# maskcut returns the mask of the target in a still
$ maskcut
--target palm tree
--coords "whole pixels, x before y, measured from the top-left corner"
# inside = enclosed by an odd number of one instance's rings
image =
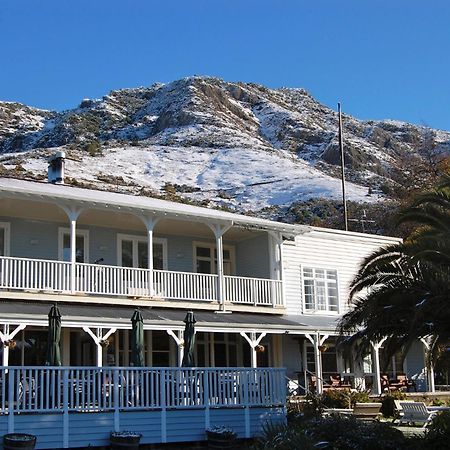
[[[360,354],[366,354],[370,347],[370,341],[377,342],[386,337],[384,347],[388,357],[402,349],[404,355],[414,341],[421,338],[430,338],[432,355],[436,353],[439,345],[448,343],[450,336],[450,175],[434,190],[418,196],[414,202],[400,214],[398,223],[413,222],[417,225],[404,242],[387,246],[380,249],[365,259],[351,285],[350,298],[353,308],[343,316],[339,325],[340,332],[343,340],[349,344],[355,345]]]

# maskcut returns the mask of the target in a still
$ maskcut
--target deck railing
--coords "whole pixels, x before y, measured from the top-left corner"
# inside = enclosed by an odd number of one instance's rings
[[[30,290],[66,293],[81,293],[99,295],[139,297],[148,297],[153,296],[168,299],[212,302],[219,300],[218,275],[161,270],[153,270],[153,276],[149,269],[133,268],[94,264],[76,263],[74,272],[69,262],[0,256],[0,288],[15,290]],[[278,280],[232,276],[224,276],[224,300],[234,303],[261,306],[283,306],[282,281]],[[72,284],[72,275],[76,278]]]
[[[256,306],[283,306],[282,293],[282,282],[277,280],[254,278],[247,278],[232,276],[225,276],[225,292],[226,300],[235,303],[252,304]]]
[[[276,368],[253,369],[239,368],[146,368],[38,367],[0,367],[0,414],[11,413],[81,412],[121,410],[164,409],[211,407],[234,407],[281,406],[285,404],[286,396],[285,370]]]

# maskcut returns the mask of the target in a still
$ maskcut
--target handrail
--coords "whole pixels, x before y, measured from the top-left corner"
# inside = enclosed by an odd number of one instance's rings
[[[158,297],[167,299],[178,300],[219,302],[219,276],[215,274],[206,274],[191,272],[125,267],[103,264],[83,263],[62,261],[0,256],[0,288],[15,290],[28,290],[45,291],[62,293],[135,297]],[[282,280],[225,275],[224,280],[224,300],[232,303],[268,307],[283,307]]]
[[[292,389],[289,388],[289,383],[293,383],[298,386],[293,390],[295,390],[297,391],[297,395],[300,395],[299,390],[300,389],[304,391],[306,394],[307,390],[306,387],[300,384],[298,380],[289,378],[287,375],[285,378],[288,384],[288,394],[291,395],[292,395]]]
[[[0,367],[0,413],[9,413],[82,412],[125,410],[137,410],[161,408],[184,408],[284,406],[286,399],[285,382],[285,369],[273,368],[176,368],[92,367],[45,367]]]

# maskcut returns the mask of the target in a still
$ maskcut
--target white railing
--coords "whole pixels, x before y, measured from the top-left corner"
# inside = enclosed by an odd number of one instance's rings
[[[81,263],[76,263],[76,272],[75,287],[76,291],[91,294],[127,296],[146,297],[150,295],[149,287],[150,271],[146,269],[133,268]]]
[[[247,278],[232,276],[225,276],[225,300],[235,303],[252,304],[256,306],[283,306],[282,291],[282,281],[278,280],[255,278]]]
[[[27,290],[37,290],[63,292],[70,290],[70,263],[60,261],[5,257],[3,255],[0,259],[0,288]]]
[[[37,290],[42,291],[116,296],[145,297],[151,297],[151,271],[147,269],[133,268],[94,264],[76,263],[74,273],[75,279],[72,285],[71,280],[72,275],[71,263],[61,261],[6,257],[0,256],[0,288],[19,290]],[[219,300],[218,295],[218,275],[161,270],[153,270],[153,296],[167,299],[215,302]],[[231,276],[224,276],[224,300],[234,303],[261,306],[283,306],[282,287],[282,281],[277,280]]]
[[[217,288],[218,276],[211,274],[205,274],[185,272],[181,272],[158,270],[154,270],[154,292],[156,296],[164,298],[173,299],[199,300],[208,301],[214,301],[218,299],[217,294]]]
[[[284,405],[286,398],[285,370],[276,368],[253,369],[241,368],[135,368],[49,367],[0,367],[0,414],[9,413],[82,412],[120,410],[155,409],[169,409],[196,407],[267,407]]]

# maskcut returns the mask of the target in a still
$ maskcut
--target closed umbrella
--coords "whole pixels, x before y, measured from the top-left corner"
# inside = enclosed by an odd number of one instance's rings
[[[131,352],[131,358],[132,364],[136,367],[144,367],[144,340],[143,321],[143,317],[140,310],[136,309],[134,312],[131,320],[132,322],[131,345],[132,345]]]
[[[195,365],[194,358],[195,334],[195,329],[194,327],[196,322],[193,311],[189,311],[186,316],[184,320],[185,325],[184,336],[184,348],[182,366],[185,367],[192,367]]]
[[[61,364],[60,349],[59,345],[60,341],[61,329],[61,315],[58,308],[55,303],[51,308],[48,317],[48,332],[47,347],[47,351],[46,366],[60,366]]]

